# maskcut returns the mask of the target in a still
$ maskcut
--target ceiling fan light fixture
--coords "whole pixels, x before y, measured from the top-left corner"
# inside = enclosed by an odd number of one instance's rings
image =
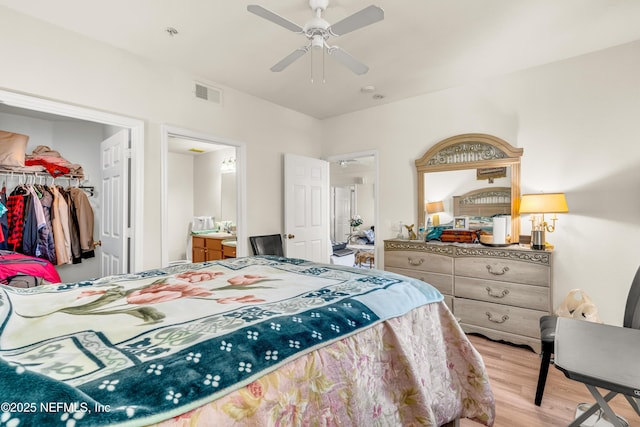
[[[311,47],[316,49],[320,49],[324,48],[324,44],[325,44],[323,36],[321,34],[317,34],[312,37],[311,42]]]

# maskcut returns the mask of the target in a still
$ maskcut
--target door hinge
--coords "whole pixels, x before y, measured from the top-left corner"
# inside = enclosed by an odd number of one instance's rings
[[[129,158],[128,159],[132,158],[132,153],[133,155],[132,151],[134,151],[130,148],[127,148],[125,151],[125,158]]]

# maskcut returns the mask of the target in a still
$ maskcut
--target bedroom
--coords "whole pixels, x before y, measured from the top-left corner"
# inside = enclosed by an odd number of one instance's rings
[[[225,91],[223,107],[194,101],[189,90],[194,76],[179,69],[161,65],[5,8],[1,9],[0,46],[4,58],[13,65],[2,69],[0,85],[3,89],[138,118],[145,121],[144,166],[144,248],[140,269],[155,268],[161,264],[159,203],[160,151],[161,126],[166,123],[244,142],[247,147],[247,235],[282,230],[282,153],[292,152],[311,157],[324,157],[376,149],[379,163],[377,231],[380,240],[394,237],[393,223],[414,221],[416,209],[414,160],[442,138],[468,132],[483,132],[496,135],[525,150],[522,162],[522,192],[561,191],[566,193],[571,212],[561,217],[557,231],[549,237],[556,247],[554,270],[554,301],[559,301],[571,288],[582,287],[597,301],[601,317],[606,323],[620,324],[628,286],[638,264],[637,254],[627,246],[640,238],[639,201],[631,196],[640,188],[640,149],[638,144],[640,104],[640,36],[592,52],[505,74],[322,120],[284,108],[229,87],[211,82]]]

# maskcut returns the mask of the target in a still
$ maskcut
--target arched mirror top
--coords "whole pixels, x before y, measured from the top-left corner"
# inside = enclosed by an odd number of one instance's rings
[[[520,225],[519,220],[520,184],[520,161],[524,149],[514,147],[502,139],[492,135],[477,133],[470,133],[453,136],[439,142],[426,151],[424,155],[415,161],[418,183],[418,224],[423,227],[425,223],[425,208],[427,187],[425,174],[435,172],[476,169],[479,177],[481,172],[489,171],[493,168],[510,168],[511,209],[512,225],[511,235],[518,237]]]
[[[519,163],[523,152],[523,148],[516,148],[500,138],[486,134],[463,134],[448,138],[434,145],[419,159],[415,161],[418,172],[424,172],[475,168],[477,163],[481,163],[479,167],[489,167],[485,165],[510,165],[514,163]]]

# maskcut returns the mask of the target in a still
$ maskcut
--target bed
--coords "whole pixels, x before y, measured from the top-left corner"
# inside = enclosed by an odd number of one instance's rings
[[[51,425],[62,422],[69,427],[113,425],[130,426],[217,426],[450,425],[459,418],[469,418],[491,427],[495,416],[495,402],[482,360],[466,337],[436,289],[423,282],[388,272],[314,263],[303,260],[268,256],[260,256],[182,265],[135,274],[107,277],[85,282],[22,289],[0,285],[0,419],[7,426]]]

